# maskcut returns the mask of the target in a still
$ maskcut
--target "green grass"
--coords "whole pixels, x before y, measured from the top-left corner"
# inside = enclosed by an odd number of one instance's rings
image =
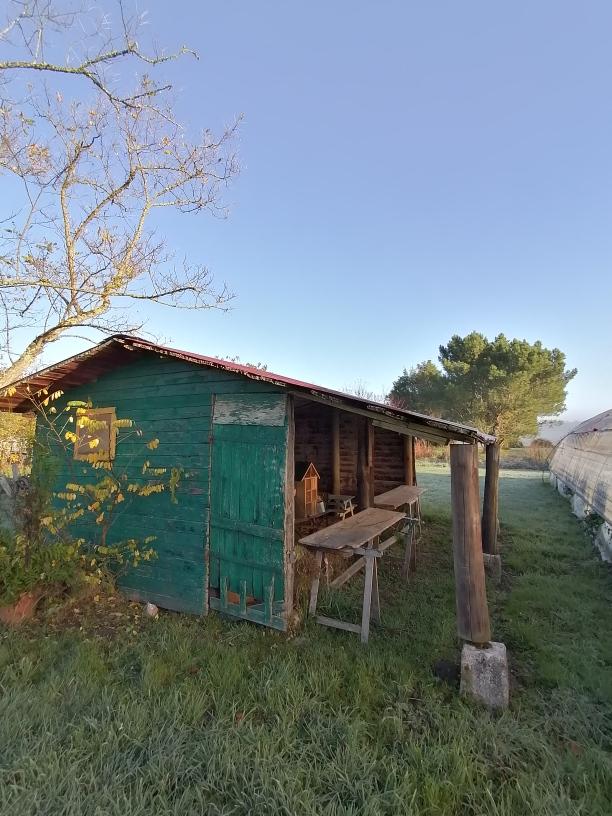
[[[400,579],[401,554],[391,549],[381,566],[382,626],[374,626],[369,646],[363,649],[355,636],[309,624],[293,639],[245,624],[232,624],[212,615],[202,621],[169,613],[120,639],[106,640],[77,629],[58,633],[41,625],[0,635],[0,814],[68,814],[164,816],[168,814],[453,814],[610,816],[612,805],[612,574],[597,558],[565,502],[533,473],[505,471],[500,485],[505,576],[501,589],[489,591],[495,637],[507,643],[514,673],[510,710],[495,715],[461,700],[455,689],[436,679],[430,667],[439,657],[457,662],[447,469],[433,466],[422,469],[419,482],[426,487],[426,535],[415,578],[406,586]],[[325,609],[358,617],[360,586],[358,581],[323,601]]]

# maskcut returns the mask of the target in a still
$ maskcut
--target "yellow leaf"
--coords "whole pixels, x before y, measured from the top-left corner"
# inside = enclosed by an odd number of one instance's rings
[[[100,442],[99,438],[94,438],[90,440],[88,444],[90,449],[94,449],[99,446],[99,442]]]
[[[156,439],[153,439],[147,443],[147,447],[152,450],[156,449],[159,445],[159,439],[155,438]]]
[[[99,524],[100,524],[103,522],[104,518],[104,512],[102,512],[96,519],[96,523]]]

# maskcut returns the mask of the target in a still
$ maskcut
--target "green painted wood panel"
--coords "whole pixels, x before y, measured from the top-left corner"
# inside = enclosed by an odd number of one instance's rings
[[[143,445],[133,438],[117,444],[115,464],[118,470],[126,471],[131,481],[145,482],[140,465],[145,455],[152,467],[180,467],[187,473],[177,491],[177,504],[173,504],[168,493],[155,494],[136,502],[126,500],[121,514],[111,528],[111,539],[139,538],[155,534],[156,560],[141,564],[121,577],[120,585],[129,596],[178,611],[205,614],[209,577],[206,573],[205,549],[208,545],[210,462],[211,411],[215,394],[251,395],[260,402],[272,393],[283,394],[272,386],[220,371],[214,371],[183,361],[149,355],[134,355],[134,361],[102,376],[94,382],[70,389],[54,405],[60,413],[68,400],[90,400],[95,407],[115,407],[118,419],[130,418],[143,430],[143,440],[159,437],[160,443],[156,450],[145,450]],[[52,486],[57,492],[76,476],[82,481],[95,479],[96,475],[89,465],[60,457]],[[39,420],[37,430],[38,440],[57,455],[59,447]],[[92,539],[97,532],[92,521],[73,525],[74,534]],[[253,550],[252,555],[257,558],[266,556],[263,539],[260,552]],[[266,445],[266,428],[260,443]],[[261,588],[263,581],[259,579],[254,582]]]
[[[287,430],[286,394],[267,395],[264,405],[260,395],[254,395],[250,401],[246,395],[240,395],[238,410],[229,410],[225,401],[213,422],[210,541],[210,606],[235,616],[283,629],[286,625],[284,610],[285,593],[284,558],[285,480]],[[228,601],[228,592],[254,597],[255,605]],[[265,425],[249,424],[257,416],[274,424]]]

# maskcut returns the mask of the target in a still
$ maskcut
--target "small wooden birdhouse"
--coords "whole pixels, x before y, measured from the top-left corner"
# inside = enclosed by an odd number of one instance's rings
[[[316,515],[317,509],[319,475],[313,463],[303,462],[296,462],[295,467],[295,515],[296,519],[300,519],[310,517]]]

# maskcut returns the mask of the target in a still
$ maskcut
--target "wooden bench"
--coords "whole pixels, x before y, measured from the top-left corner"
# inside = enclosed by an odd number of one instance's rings
[[[300,539],[298,543],[314,551],[316,570],[311,584],[309,614],[316,617],[317,622],[324,625],[359,633],[363,643],[367,643],[369,635],[370,617],[372,612],[376,620],[380,620],[380,608],[378,588],[377,561],[394,541],[394,537],[381,543],[380,535],[395,526],[405,518],[406,514],[377,508],[369,508],[333,525]],[[316,616],[316,611],[321,572],[324,555],[329,552],[362,556],[329,584],[334,588],[340,587],[361,569],[365,567],[364,591],[362,607],[362,616],[360,625],[324,616]]]

